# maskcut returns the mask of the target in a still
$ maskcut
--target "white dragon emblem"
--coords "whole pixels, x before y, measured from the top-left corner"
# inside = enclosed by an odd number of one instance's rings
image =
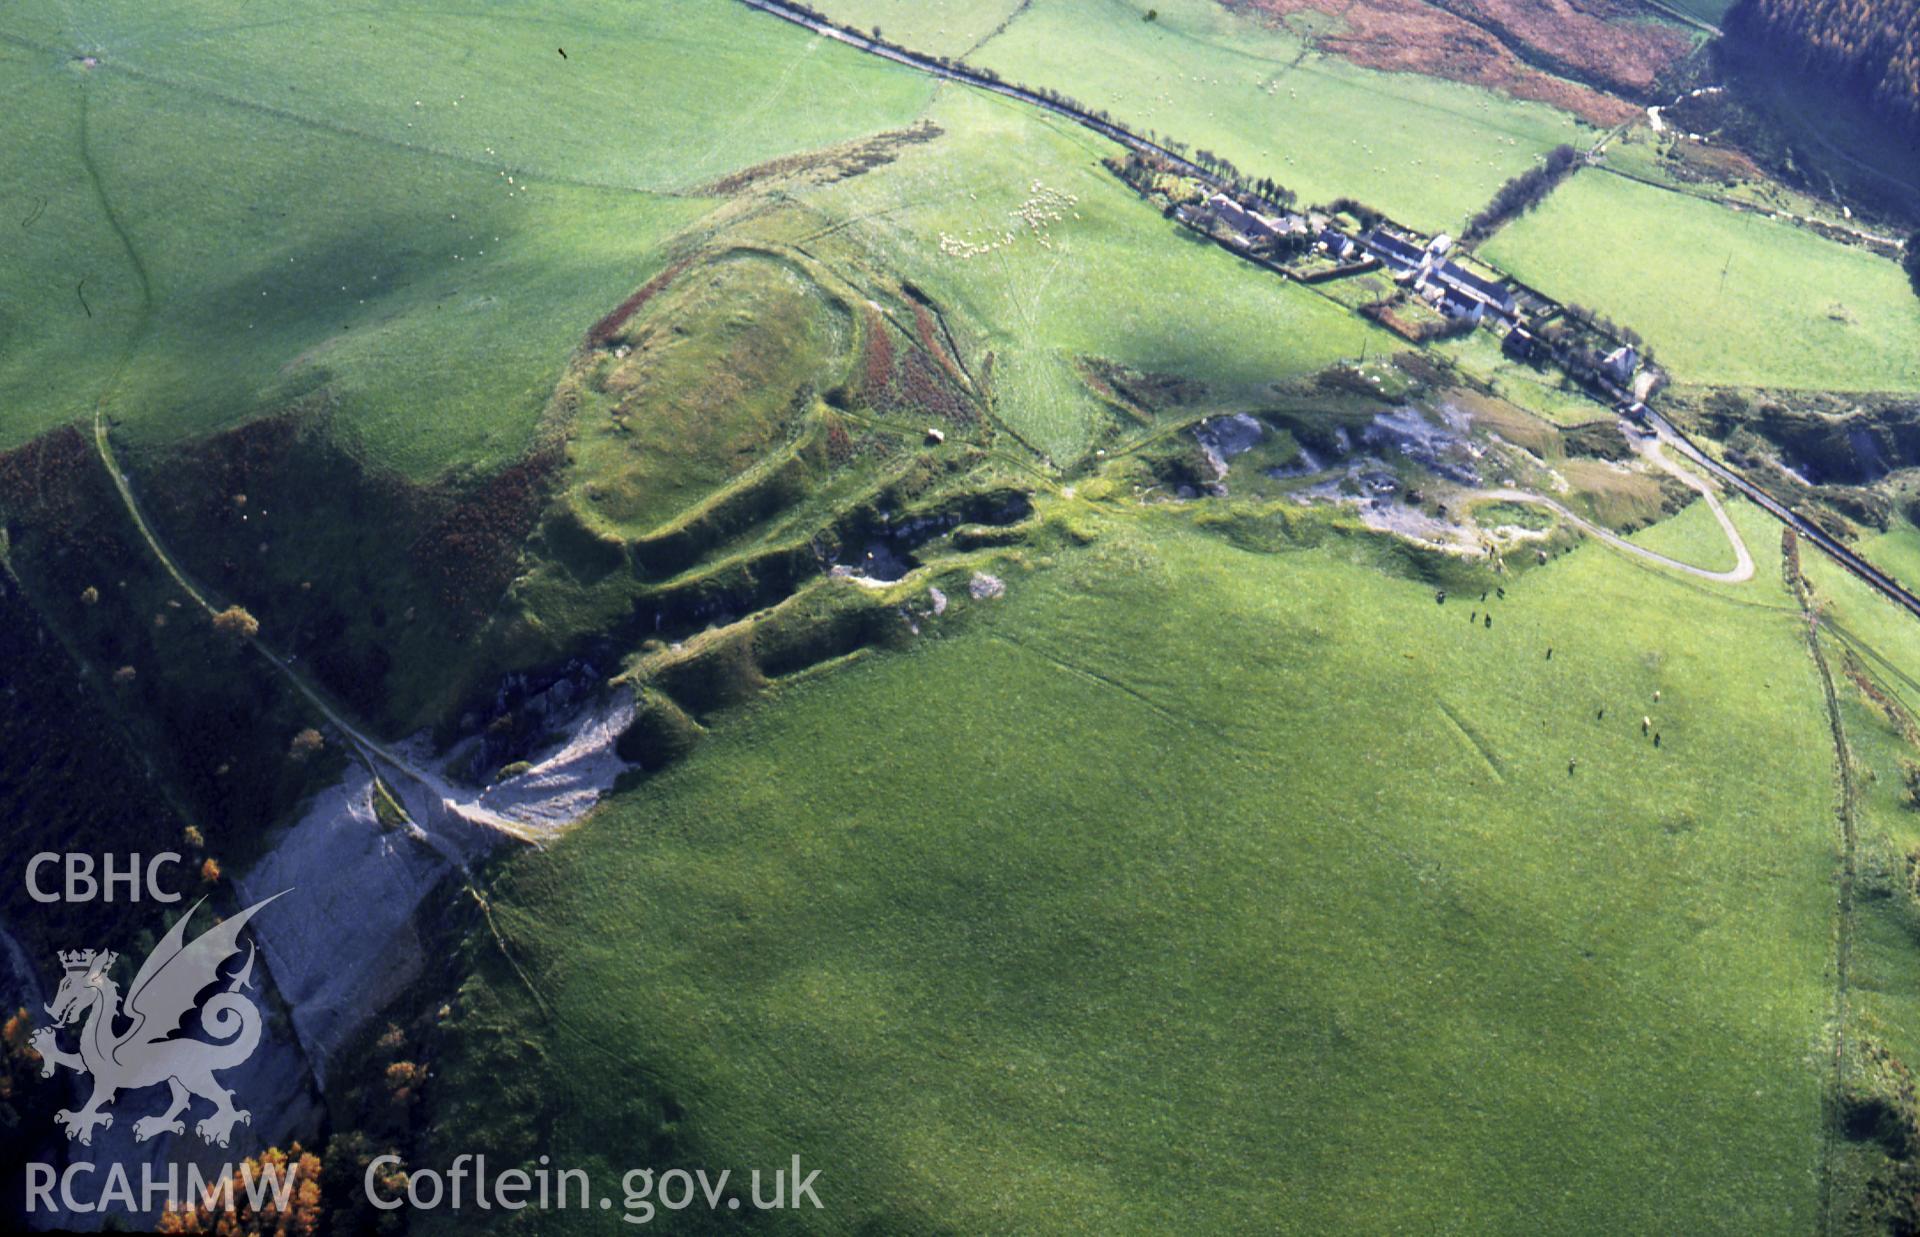
[[[199,1004],[200,993],[220,981],[219,969],[239,949],[239,932],[256,912],[282,894],[277,894],[226,919],[187,944],[183,943],[187,924],[204,899],[182,916],[150,953],[129,987],[123,1009],[118,987],[108,974],[118,954],[90,949],[59,955],[65,975],[47,1011],[58,1027],[86,1021],[78,1033],[78,1053],[62,1050],[52,1025],[36,1031],[30,1042],[43,1059],[42,1076],[51,1076],[58,1065],[93,1076],[94,1092],[79,1112],[63,1109],[54,1115],[70,1138],[91,1146],[94,1129],[111,1127],[113,1114],[103,1111],[119,1092],[167,1083],[171,1091],[166,1113],[139,1118],[134,1127],[137,1142],[165,1132],[185,1133],[180,1117],[195,1095],[213,1102],[216,1111],[195,1124],[195,1131],[208,1143],[227,1147],[234,1123],[250,1123],[250,1113],[232,1106],[232,1092],[217,1084],[213,1074],[242,1064],[256,1049],[261,1033],[260,1010],[237,990],[249,986],[254,957],[251,945],[244,968],[220,991]],[[202,1029],[218,1041],[174,1037],[184,1018],[198,1007]]]

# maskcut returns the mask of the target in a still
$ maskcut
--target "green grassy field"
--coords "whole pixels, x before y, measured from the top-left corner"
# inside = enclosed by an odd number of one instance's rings
[[[883,255],[888,265],[958,310],[980,338],[966,341],[976,356],[992,350],[997,415],[1024,440],[1064,465],[1093,448],[1114,414],[1095,400],[1073,365],[1076,357],[1093,356],[1201,381],[1221,399],[1257,398],[1268,383],[1310,373],[1337,359],[1386,350],[1389,337],[1331,303],[1255,269],[1165,220],[1097,163],[1115,148],[1079,128],[996,97],[951,87],[928,115],[947,132],[941,140],[911,149],[892,165],[814,194],[807,200]],[[1059,217],[1034,230],[1015,213],[1042,199]],[[942,235],[997,249],[964,257],[942,247]]]
[[[1286,31],[1230,14],[1211,0],[1171,0],[1156,5],[1158,19],[1143,21],[1147,5],[1129,0],[1036,0],[971,59],[1013,80],[1052,87],[1141,130],[1151,130],[1226,156],[1251,175],[1268,175],[1296,191],[1304,204],[1345,195],[1367,201],[1408,225],[1455,230],[1510,177],[1533,166],[1535,157],[1561,142],[1581,142],[1591,131],[1557,110],[1422,75],[1377,73],[1313,53]]]
[[[1198,450],[1186,422],[1203,411],[1292,410],[1267,452],[1387,405],[1286,385],[1365,352],[1396,393],[1416,386],[1389,335],[1167,222],[1099,165],[1116,148],[1056,116],[889,66],[725,0],[581,0],[458,11],[26,2],[0,16],[10,250],[0,301],[0,450],[105,410],[165,536],[260,611],[276,653],[364,655],[362,716],[397,732],[451,721],[511,668],[557,665],[591,643],[677,709],[690,753],[622,786],[554,846],[495,857],[462,991],[425,1037],[424,1149],[589,1168],[606,1191],[629,1168],[816,1166],[827,1213],[768,1218],[770,1228],[862,1231],[1749,1232],[1817,1229],[1830,1153],[1838,825],[1830,712],[1768,518],[1731,504],[1761,570],[1745,585],[1700,582],[1592,542],[1436,604],[1436,587],[1484,570],[1352,530],[1351,516],[1247,499],[1147,507],[1130,490]],[[848,1],[832,12],[936,52],[985,45],[981,61],[1272,173],[1311,200],[1350,192],[1418,225],[1450,227],[1547,146],[1587,135],[1566,116],[1430,79],[1359,71],[1200,0],[1015,3]],[[1587,171],[1498,239],[1520,276],[1643,329],[1681,380],[1920,389],[1920,309],[1890,264],[1721,208]],[[104,672],[133,647],[139,693],[191,678],[160,590],[81,601],[71,560],[42,527],[17,541],[42,618],[68,616]],[[550,509],[452,505],[425,538],[363,461],[424,478],[483,471],[522,453],[559,383],[580,400]],[[1007,579],[1004,599],[974,599],[960,566],[937,617],[819,571],[888,519],[948,503],[971,527],[922,555],[942,571],[971,554]],[[224,463],[165,449],[308,399],[355,454],[288,453],[307,491],[228,495]],[[1920,960],[1893,885],[1858,921],[1857,1010],[1916,1062]],[[1905,738],[1843,679],[1839,706],[1872,780],[1856,807],[1891,872],[1920,839],[1900,796]],[[1920,705],[1912,622],[1816,563],[1834,657],[1851,649]],[[1661,493],[1567,446],[1584,441],[1481,399],[1487,423],[1575,479],[1569,501],[1637,523]],[[501,527],[497,581],[378,635],[454,573],[411,551]],[[716,186],[723,173],[925,120],[935,126],[833,174]],[[1504,362],[1484,332],[1450,354],[1561,426],[1605,414]],[[1733,557],[1699,502],[1637,539],[1710,569]],[[302,792],[275,737],[245,776],[281,790],[232,833],[257,828]],[[676,273],[617,336],[577,349],[594,321],[669,266]],[[205,701],[123,693],[157,733]],[[1015,530],[972,523],[1016,487],[1041,509]],[[1168,400],[1144,411],[1088,379],[1111,368]],[[527,1231],[605,1230],[609,1216],[526,1212]],[[679,632],[742,611],[752,639]],[[1883,546],[1898,571],[1920,558],[1901,532]]]
[[[1911,589],[1920,587],[1920,528],[1897,514],[1886,531],[1867,530],[1858,544],[1858,551],[1877,567]]]
[[[494,463],[519,451],[584,329],[658,268],[660,242],[708,209],[699,199],[666,197],[748,164],[911,122],[933,89],[924,79],[725,3],[615,5],[576,0],[562,7],[501,6],[465,14],[282,5],[270,15],[237,4],[59,7],[34,2],[0,17],[15,75],[0,139],[16,155],[6,201],[21,227],[0,310],[0,447],[88,415],[102,396],[133,441],[169,441],[232,424],[324,387],[370,458],[417,476]],[[684,101],[718,78],[730,82],[728,107],[685,107]]]
[[[1852,390],[1920,390],[1920,303],[1896,264],[1782,223],[1608,175],[1587,172],[1564,184],[1537,210],[1503,229],[1482,249],[1489,259],[1550,295],[1592,307],[1637,330],[1655,347],[1661,364],[1681,382]]]
[[[1489,630],[1424,586],[1380,573],[1366,542],[1270,556],[1235,551],[1169,517],[1087,511],[1101,539],[1039,571],[1010,573],[1008,596],[895,653],[783,690],[547,853],[521,856],[496,888],[495,914],[553,1009],[543,1024],[505,977],[463,999],[470,1013],[442,1073],[449,1103],[510,1130],[525,1106],[557,1114],[545,1152],[610,1173],[651,1111],[686,1162],[744,1167],[802,1153],[840,1230],[1041,1229],[1068,1215],[1101,1230],[1266,1228],[1296,1231],[1794,1231],[1812,1227],[1818,1188],[1834,822],[1821,694],[1776,573],[1729,598],[1591,545],[1510,583]],[[1641,713],[1658,713],[1661,748],[1639,733]],[[549,1066],[502,1076],[505,1059]]]
[[[829,14],[834,21],[865,31],[880,29],[887,40],[918,51],[947,56],[963,56],[997,31],[1002,24],[1025,7],[1021,0],[835,0],[811,7]]]
[[[1635,543],[1684,563],[1712,571],[1731,571],[1736,565],[1735,553],[1724,532],[1704,501],[1696,499],[1673,516],[1635,534],[1631,538]],[[1756,570],[1774,548],[1774,541],[1763,541],[1756,546],[1749,545],[1750,553],[1756,553]],[[1726,502],[1730,515],[1746,504],[1743,500],[1731,499]]]
[[[1917,621],[1904,610],[1860,583],[1829,559],[1802,548],[1804,573],[1815,588],[1825,609],[1827,621],[1872,658],[1876,675],[1912,709],[1920,710],[1920,645],[1915,641]],[[1888,554],[1885,540],[1868,538],[1862,552],[1879,552],[1873,561],[1891,560],[1885,569],[1898,574],[1903,565],[1898,555]]]
[[[1802,564],[1820,614],[1819,635],[1835,685],[1837,707],[1852,761],[1854,912],[1846,921],[1851,947],[1845,1006],[1850,1046],[1846,1063],[1848,1092],[1860,1096],[1896,1094],[1901,1080],[1868,1058],[1869,1045],[1885,1051],[1906,1068],[1920,1058],[1920,902],[1910,876],[1915,855],[1920,855],[1920,801],[1908,780],[1920,756],[1920,733],[1913,728],[1920,697],[1920,663],[1914,618],[1802,543]],[[1844,1188],[1866,1182],[1883,1165],[1875,1161],[1872,1142],[1842,1143],[1835,1178]],[[1885,535],[1866,539],[1863,548],[1900,563]]]

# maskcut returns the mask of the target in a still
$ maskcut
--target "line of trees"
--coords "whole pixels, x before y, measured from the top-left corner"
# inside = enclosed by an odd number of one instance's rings
[[[1920,230],[1917,230],[1906,242],[1902,265],[1909,278],[1916,295],[1920,295]]]
[[[1637,331],[1629,327],[1618,324],[1605,315],[1577,303],[1567,302],[1562,307],[1564,316],[1570,320],[1621,343],[1644,350],[1644,341]]]
[[[1364,229],[1369,229],[1377,226],[1387,218],[1384,212],[1366,203],[1348,196],[1341,196],[1328,203],[1326,209],[1331,214],[1345,214],[1354,219]]]
[[[1543,163],[1510,179],[1501,186],[1488,205],[1472,219],[1462,239],[1471,243],[1484,239],[1506,223],[1537,206],[1563,180],[1576,169],[1580,161],[1580,153],[1568,144],[1560,144],[1548,153]]]

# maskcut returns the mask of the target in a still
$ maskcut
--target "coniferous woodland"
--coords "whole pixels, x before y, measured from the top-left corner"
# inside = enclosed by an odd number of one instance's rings
[[[1913,0],[1743,0],[1728,16],[1729,27],[1799,61],[1805,68],[1849,80],[1873,106],[1912,133],[1920,136],[1920,4]]]

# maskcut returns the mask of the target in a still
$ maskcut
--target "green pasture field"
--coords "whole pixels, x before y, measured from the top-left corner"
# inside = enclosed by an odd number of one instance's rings
[[[1231,548],[1171,515],[1081,503],[1075,519],[1098,539],[1036,571],[1007,566],[1008,596],[959,608],[915,644],[779,690],[548,851],[518,856],[494,886],[494,917],[549,1011],[537,1015],[504,965],[469,986],[436,1082],[462,1130],[614,1176],[632,1147],[739,1172],[802,1156],[838,1229],[1044,1230],[1066,1215],[1104,1231],[1260,1227],[1290,1231],[1799,1231],[1813,1226],[1819,1193],[1834,839],[1832,756],[1818,681],[1776,570],[1737,590],[1702,587],[1592,543],[1509,580],[1486,629],[1467,600],[1380,570],[1372,539],[1266,556]],[[1663,746],[1640,734],[1641,714],[1655,715]]]
[[[1879,569],[1885,572],[1910,589],[1920,589],[1920,528],[1896,513],[1886,531],[1865,530],[1857,546],[1858,551]]]
[[[1217,398],[1257,399],[1271,382],[1307,375],[1338,359],[1390,350],[1391,337],[1325,300],[1244,262],[1167,220],[1098,164],[1117,148],[1059,118],[971,89],[949,86],[928,116],[946,131],[941,139],[905,150],[896,163],[807,196],[835,230],[851,232],[942,304],[958,310],[963,342],[979,365],[990,350],[996,415],[1024,441],[1063,466],[1092,450],[1116,415],[1095,399],[1075,367],[1076,357],[1095,357],[1202,381]],[[941,236],[995,249],[966,256],[942,248]],[[1016,214],[1036,201],[1050,214],[1037,231]]]
[[[1907,779],[1920,754],[1911,725],[1920,701],[1920,658],[1914,654],[1919,620],[1879,595],[1802,542],[1800,557],[1821,614],[1819,634],[1834,680],[1842,724],[1852,761],[1856,842],[1853,855],[1854,891],[1847,1005],[1849,1090],[1872,1095],[1875,1071],[1863,1057],[1862,1047],[1877,1044],[1909,1068],[1920,1052],[1920,901],[1910,880],[1911,857],[1920,851],[1920,806]],[[1872,1157],[1844,1144],[1837,1175],[1843,1186],[1865,1181],[1875,1165]],[[1885,537],[1867,539],[1864,549],[1886,551]],[[1905,713],[1904,725],[1887,706]]]
[[[887,40],[916,51],[945,56],[964,56],[1025,6],[1020,0],[832,0],[809,6],[829,15],[834,21],[864,31],[879,29]]]
[[[1920,304],[1897,264],[1792,226],[1618,177],[1588,172],[1566,181],[1540,208],[1503,229],[1482,250],[1492,262],[1550,295],[1589,306],[1638,331],[1655,347],[1659,362],[1681,382],[1847,390],[1920,391]]]
[[[1630,539],[1648,549],[1684,563],[1711,571],[1730,571],[1737,565],[1734,550],[1709,507],[1703,500],[1696,498],[1674,515],[1632,535]],[[1775,556],[1776,545],[1770,541],[1749,548],[1756,561],[1756,573]],[[1732,517],[1737,515],[1737,506],[1745,505],[1743,499],[1722,499]]]
[[[564,0],[559,4],[507,3],[457,13],[393,7],[345,10],[320,0],[294,0],[261,14],[246,0],[190,0],[162,8],[116,0],[79,9],[54,49],[96,54],[104,67],[149,77],[184,93],[250,109],[284,110],[317,127],[340,128],[371,140],[549,180],[657,191],[690,189],[740,167],[909,122],[930,95],[933,84],[922,76],[724,0]]]
[[[1282,28],[1237,16],[1211,0],[1165,0],[1154,22],[1143,21],[1148,5],[1130,0],[1037,0],[971,58],[1013,81],[1051,87],[1142,131],[1150,129],[1226,156],[1251,176],[1267,175],[1295,191],[1303,204],[1350,196],[1370,203],[1406,224],[1431,230],[1458,229],[1507,179],[1534,166],[1534,158],[1562,142],[1583,144],[1593,133],[1567,113],[1428,76],[1373,72],[1315,52]]]
[[[520,452],[572,350],[589,326],[660,267],[662,243],[711,207],[704,199],[671,196],[746,164],[909,123],[931,95],[925,79],[726,3],[612,5],[573,0],[563,6],[500,6],[472,14],[370,13],[308,3],[263,11],[238,4],[60,7],[34,3],[0,16],[12,91],[0,127],[13,246],[0,296],[0,448],[89,416],[100,401],[133,444],[178,441],[276,410],[301,395],[324,390],[341,414],[338,423],[371,461],[420,477],[497,463]],[[730,82],[727,106],[687,107],[686,101],[720,78]]]
[[[1920,710],[1920,620],[1868,588],[1826,557],[1803,543],[1801,553],[1804,575],[1814,587],[1823,609],[1823,626],[1837,633],[1871,663],[1874,675],[1913,710]],[[1869,539],[1862,552],[1874,550],[1873,540]],[[1888,571],[1899,570],[1897,558]]]

